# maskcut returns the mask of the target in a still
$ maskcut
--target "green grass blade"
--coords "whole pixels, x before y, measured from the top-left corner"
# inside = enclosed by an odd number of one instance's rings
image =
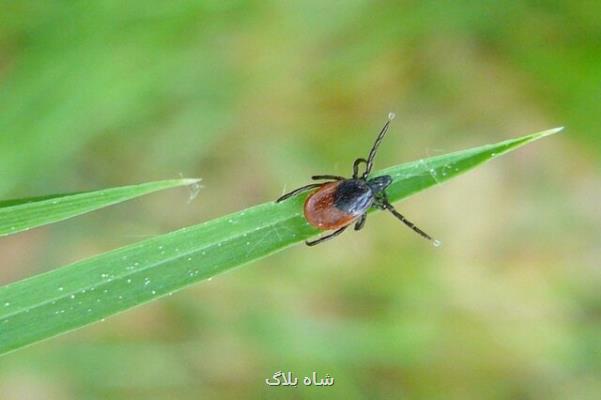
[[[65,194],[57,194],[30,198],[0,201],[0,237],[16,233],[47,224],[60,221],[104,207],[135,198],[150,193],[170,188],[187,185],[195,184],[199,181],[195,179],[176,179],[151,182],[142,184],[86,192]]]
[[[85,325],[167,294],[186,286],[283,249],[315,235],[318,231],[307,224],[302,214],[303,195],[279,204],[270,202],[198,225],[193,226],[147,240],[85,260],[0,288],[0,354]],[[494,144],[400,165],[378,172],[393,176],[394,182],[389,189],[389,199],[396,201],[447,180],[501,154],[558,131],[556,129]]]

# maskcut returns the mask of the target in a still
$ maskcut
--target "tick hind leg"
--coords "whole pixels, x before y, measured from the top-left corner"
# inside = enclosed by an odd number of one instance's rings
[[[313,241],[305,241],[306,245],[310,246],[314,246],[318,244],[333,238],[339,235],[348,228],[348,224],[347,226],[341,228],[329,234],[322,236],[319,238]]]
[[[354,227],[354,230],[357,231],[361,230],[364,226],[366,221],[367,213],[364,213],[357,222]]]
[[[297,194],[322,186],[324,184],[318,183],[314,184],[309,184],[294,190],[286,194],[285,194],[276,200],[276,204],[287,199]]]
[[[336,181],[343,180],[347,179],[341,176],[331,175],[316,175],[311,177],[314,180],[334,180]]]

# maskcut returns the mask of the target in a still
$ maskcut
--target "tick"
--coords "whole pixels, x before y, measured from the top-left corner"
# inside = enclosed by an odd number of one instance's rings
[[[308,246],[313,246],[339,235],[355,222],[354,228],[357,232],[364,227],[368,210],[372,207],[388,211],[399,220],[425,239],[432,241],[431,237],[407,219],[392,206],[387,198],[386,191],[393,181],[391,176],[385,175],[371,177],[370,175],[377,151],[395,115],[390,113],[386,122],[376,139],[370,151],[367,159],[359,158],[354,161],[352,179],[334,175],[317,175],[312,177],[313,180],[326,180],[327,182],[309,184],[287,193],[276,200],[277,204],[302,192],[313,190],[304,203],[304,215],[309,224],[325,231],[333,231],[315,240],[305,242]],[[365,164],[365,170],[361,175],[359,171],[361,164]],[[440,245],[439,241],[433,241],[434,245]]]

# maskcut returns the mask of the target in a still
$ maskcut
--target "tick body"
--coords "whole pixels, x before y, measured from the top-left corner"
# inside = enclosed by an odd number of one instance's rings
[[[355,230],[360,230],[364,226],[368,210],[372,207],[387,210],[417,233],[429,240],[433,239],[400,214],[389,202],[386,196],[386,189],[393,181],[391,177],[387,175],[369,177],[377,150],[388,129],[394,114],[390,113],[388,120],[380,132],[371,150],[367,159],[360,158],[356,159],[353,165],[353,177],[348,179],[340,176],[328,175],[312,176],[313,180],[329,180],[324,183],[315,183],[304,186],[282,196],[275,202],[281,202],[297,194],[307,191],[312,190],[304,205],[304,214],[308,223],[322,230],[332,230],[334,231],[313,241],[306,241],[307,245],[312,246],[334,237],[346,230],[351,224],[355,223]],[[359,175],[359,168],[361,164],[365,164],[365,171]]]
[[[310,224],[324,230],[337,229],[348,225],[366,213],[374,202],[375,197],[381,190],[371,185],[369,181],[358,179],[347,179],[324,184],[309,196],[305,202],[304,209],[304,213],[305,217]]]
[[[304,215],[308,222],[312,225],[325,230],[337,229],[348,225],[367,210],[373,201],[373,195],[368,187],[362,181],[354,180],[349,180],[345,181],[331,182],[325,184],[310,195],[305,202],[304,209]]]

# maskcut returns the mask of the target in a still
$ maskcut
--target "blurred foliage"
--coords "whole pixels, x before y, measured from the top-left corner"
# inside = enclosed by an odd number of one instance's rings
[[[162,232],[273,198],[316,173],[348,173],[353,159],[364,154],[389,110],[399,115],[377,161],[379,167],[565,124],[566,135],[512,155],[434,191],[403,203],[399,208],[446,243],[435,251],[385,215],[372,217],[365,230],[314,249],[297,248],[86,329],[4,357],[0,366],[0,399],[82,399],[315,398],[327,390],[334,398],[453,398],[596,399],[601,391],[601,297],[599,293],[601,161],[601,3],[582,1],[353,1],[341,2],[177,1],[0,1],[0,197],[11,198],[91,189],[165,178],[203,176],[205,188],[196,200],[187,205],[187,193],[160,195],[0,241],[1,284]],[[268,389],[263,380],[279,369],[305,375],[313,370],[336,377],[334,388]]]

